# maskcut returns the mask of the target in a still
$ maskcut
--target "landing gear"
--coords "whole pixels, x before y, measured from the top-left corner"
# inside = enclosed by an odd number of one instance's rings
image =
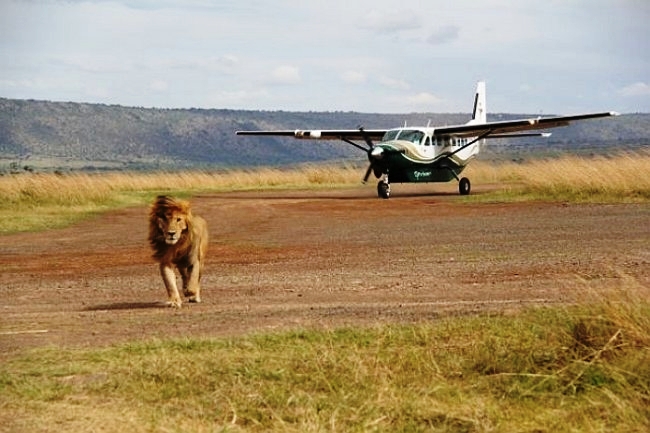
[[[377,185],[377,190],[378,196],[379,198],[388,199],[390,196],[390,185],[386,179],[383,180],[379,181]]]
[[[459,184],[459,191],[460,195],[468,195],[470,194],[471,186],[469,179],[465,177],[464,177],[460,179]]]
[[[384,173],[382,178],[380,180],[377,185],[377,193],[379,198],[388,199],[390,196],[390,186],[388,173]]]

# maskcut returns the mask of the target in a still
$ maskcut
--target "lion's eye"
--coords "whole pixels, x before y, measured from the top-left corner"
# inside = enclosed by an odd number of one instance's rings
[[[180,222],[181,220],[180,216],[178,219],[177,217],[177,222]]]

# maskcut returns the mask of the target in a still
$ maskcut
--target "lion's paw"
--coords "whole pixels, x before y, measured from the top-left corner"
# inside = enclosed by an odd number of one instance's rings
[[[166,304],[167,306],[173,308],[180,308],[182,304],[183,303],[179,300],[170,300],[166,302]]]
[[[191,296],[188,298],[188,302],[193,303],[201,303],[201,300],[199,296],[198,295],[196,296]]]

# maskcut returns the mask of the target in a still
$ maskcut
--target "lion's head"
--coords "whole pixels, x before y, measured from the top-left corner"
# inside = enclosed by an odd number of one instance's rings
[[[150,215],[149,240],[154,250],[157,254],[164,253],[169,246],[175,245],[184,237],[188,236],[188,228],[192,218],[189,203],[182,200],[178,200],[165,196],[158,196],[150,210]]]

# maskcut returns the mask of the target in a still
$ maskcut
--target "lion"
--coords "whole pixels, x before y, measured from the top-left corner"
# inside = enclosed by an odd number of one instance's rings
[[[201,303],[200,290],[200,282],[203,266],[208,244],[208,229],[206,221],[202,218],[191,213],[190,206],[187,201],[179,200],[166,196],[158,196],[150,208],[149,219],[149,234],[148,239],[153,250],[153,258],[159,263],[161,275],[167,291],[168,297],[167,305],[179,308],[183,304],[177,288],[175,267],[181,275],[183,286],[183,293],[190,303]]]

